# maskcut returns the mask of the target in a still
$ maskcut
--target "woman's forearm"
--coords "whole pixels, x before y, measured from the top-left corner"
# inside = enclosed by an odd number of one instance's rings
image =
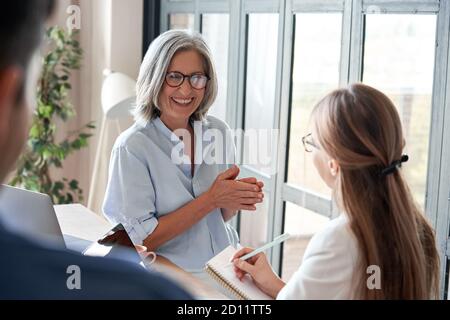
[[[160,246],[184,232],[190,228],[199,221],[216,208],[207,191],[206,192],[182,207],[174,211],[163,216],[158,219],[158,225],[151,235],[146,238],[143,243],[149,251],[156,251]]]

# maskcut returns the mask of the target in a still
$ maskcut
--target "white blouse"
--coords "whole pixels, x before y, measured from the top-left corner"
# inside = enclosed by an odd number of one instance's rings
[[[286,285],[278,294],[277,299],[287,299],[291,300],[298,299],[353,299],[353,295],[354,275],[356,270],[359,252],[358,251],[357,241],[350,229],[348,218],[344,215],[341,216],[329,222],[325,228],[313,236],[306,249],[301,266],[299,268]]]

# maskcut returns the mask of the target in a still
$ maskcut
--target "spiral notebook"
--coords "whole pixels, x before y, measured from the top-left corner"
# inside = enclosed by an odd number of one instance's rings
[[[205,269],[208,274],[222,286],[229,290],[240,300],[272,300],[272,298],[260,290],[254,283],[250,276],[246,275],[242,282],[235,275],[233,266],[226,266],[229,264],[230,260],[236,251],[236,249],[231,246],[229,246],[220,253],[206,263]]]

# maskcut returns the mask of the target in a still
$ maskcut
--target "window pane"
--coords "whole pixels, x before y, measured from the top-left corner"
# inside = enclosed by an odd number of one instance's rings
[[[228,57],[229,35],[229,14],[204,14],[202,17],[202,32],[205,39],[211,50],[215,64],[218,78],[219,87],[218,95],[216,101],[209,111],[209,114],[213,115],[224,121],[226,120],[227,87],[228,67]]]
[[[169,29],[185,29],[194,30],[194,14],[182,13],[178,14],[170,14],[169,17]]]
[[[436,16],[432,15],[366,15],[366,23],[365,50],[363,79],[365,83],[373,86],[387,94],[393,101],[401,115],[406,141],[406,148],[405,152],[409,154],[411,160],[404,167],[404,171],[417,201],[423,206],[425,199],[431,110],[435,47]]]
[[[264,173],[271,174],[270,166],[272,165],[271,156],[271,143],[267,140],[271,137],[269,129],[273,129],[274,121],[275,98],[276,82],[277,51],[278,45],[278,14],[249,14],[248,19],[247,60],[246,76],[245,117],[244,128],[246,132],[250,132],[244,142],[244,156],[243,163],[248,164]],[[255,129],[264,129],[266,130],[256,132]],[[254,139],[258,139],[256,144]]]
[[[296,184],[319,193],[331,196],[331,191],[319,177],[313,165],[311,154],[305,152],[300,138],[310,132],[309,123],[310,115],[314,106],[324,95],[338,87],[339,83],[342,14],[338,13],[322,14],[295,14],[295,35],[294,60],[292,82],[292,108],[290,128],[290,138],[288,172],[288,182]]]
[[[267,233],[268,215],[270,199],[269,200],[269,195],[265,192],[265,197],[263,203],[256,205],[257,209],[256,211],[242,211],[240,218],[240,242],[242,246],[258,247],[262,245],[267,242]]]
[[[292,237],[283,244],[282,279],[287,282],[298,268],[299,268],[306,248],[312,236],[319,231],[328,223],[329,219],[325,217],[286,201],[285,212],[285,222],[284,231],[290,234]]]

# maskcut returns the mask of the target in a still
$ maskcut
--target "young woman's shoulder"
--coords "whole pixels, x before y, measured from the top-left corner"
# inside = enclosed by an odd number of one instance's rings
[[[320,231],[315,234],[311,240],[305,253],[305,256],[313,252],[322,251],[351,254],[352,256],[356,256],[357,252],[357,241],[350,228],[349,219],[344,215],[342,215],[332,220]]]
[[[309,243],[304,255],[302,263],[299,269],[278,295],[277,299],[350,299],[352,296],[352,289],[353,277],[356,271],[357,263],[357,243],[350,230],[348,222],[345,217],[338,217],[327,224],[325,228],[315,234]]]

